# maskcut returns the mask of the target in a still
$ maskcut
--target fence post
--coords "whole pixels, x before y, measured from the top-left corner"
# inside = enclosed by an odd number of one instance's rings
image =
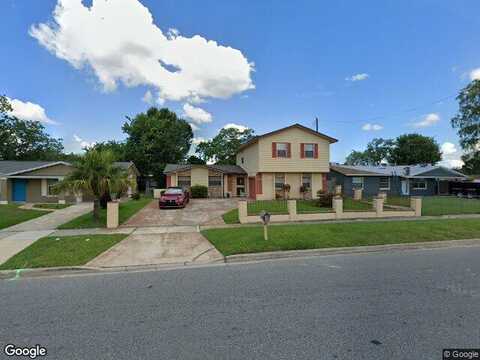
[[[358,201],[362,199],[362,191],[363,193],[362,189],[354,189],[354,200],[357,200]]]
[[[376,212],[377,217],[381,217],[383,215],[383,211],[384,199],[382,198],[378,197],[376,198],[375,198],[373,202],[374,208]]]
[[[289,219],[293,221],[297,219],[297,204],[296,200],[287,200],[287,204],[289,216]]]
[[[119,224],[119,203],[117,202],[108,202],[107,205],[107,228],[111,229],[114,228],[118,228]]]
[[[341,218],[343,213],[343,198],[341,197],[334,197],[332,201],[332,206],[336,214],[337,219],[338,218]]]
[[[340,196],[342,193],[342,185],[336,185],[335,188],[335,194],[336,196]]]
[[[410,207],[414,210],[415,214],[415,216],[419,217],[422,216],[422,198],[420,197],[411,197],[410,200]]]
[[[239,220],[242,224],[247,222],[248,211],[247,208],[247,201],[245,200],[241,200],[238,202],[238,206]]]

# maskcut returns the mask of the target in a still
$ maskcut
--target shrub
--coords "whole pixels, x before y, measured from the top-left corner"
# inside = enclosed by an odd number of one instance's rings
[[[207,198],[208,196],[208,188],[207,186],[199,185],[193,185],[190,190],[192,199],[193,198]]]
[[[317,203],[318,206],[321,207],[325,207],[330,208],[332,207],[333,199],[333,194],[328,193],[321,190],[320,189],[317,193],[318,198]]]
[[[136,192],[137,193],[133,193],[131,196],[132,199],[135,200],[140,200],[141,196],[140,197],[140,193]]]

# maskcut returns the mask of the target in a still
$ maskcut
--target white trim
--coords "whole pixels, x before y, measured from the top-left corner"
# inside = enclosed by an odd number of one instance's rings
[[[9,176],[8,179],[58,179],[59,181],[64,179],[64,176],[45,176],[41,175],[43,176]]]
[[[46,164],[44,165],[31,168],[13,172],[12,173],[4,174],[7,175],[7,176],[20,174],[27,172],[33,171],[46,168],[53,166],[59,165],[63,165],[73,167],[72,164],[69,163],[64,161],[59,161],[54,163]]]
[[[419,190],[424,191],[428,189],[428,183],[425,178],[421,178],[423,179],[414,179],[419,182],[423,182],[425,185],[425,187],[414,187],[412,183],[412,188],[410,189],[415,190]]]
[[[48,184],[47,179],[41,179],[41,196],[43,197],[47,197],[48,195]]]

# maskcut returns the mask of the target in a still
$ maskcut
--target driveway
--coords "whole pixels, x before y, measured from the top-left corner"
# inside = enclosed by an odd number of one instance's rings
[[[204,224],[223,224],[222,214],[232,209],[237,207],[238,201],[235,199],[192,199],[184,209],[159,209],[158,205],[158,201],[153,201],[124,224],[123,226],[132,227],[163,226],[162,225],[194,226]]]

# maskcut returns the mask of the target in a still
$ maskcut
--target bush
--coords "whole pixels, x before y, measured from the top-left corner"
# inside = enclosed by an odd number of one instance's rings
[[[140,193],[136,192],[137,193],[133,193],[131,196],[132,199],[135,200],[140,200],[141,196]]]
[[[324,207],[331,208],[333,204],[333,194],[327,193],[321,190],[320,189],[317,193],[318,198],[317,203],[318,206],[320,207]]]
[[[199,185],[193,185],[190,190],[192,199],[193,198],[207,198],[208,196],[208,188],[207,186]]]

